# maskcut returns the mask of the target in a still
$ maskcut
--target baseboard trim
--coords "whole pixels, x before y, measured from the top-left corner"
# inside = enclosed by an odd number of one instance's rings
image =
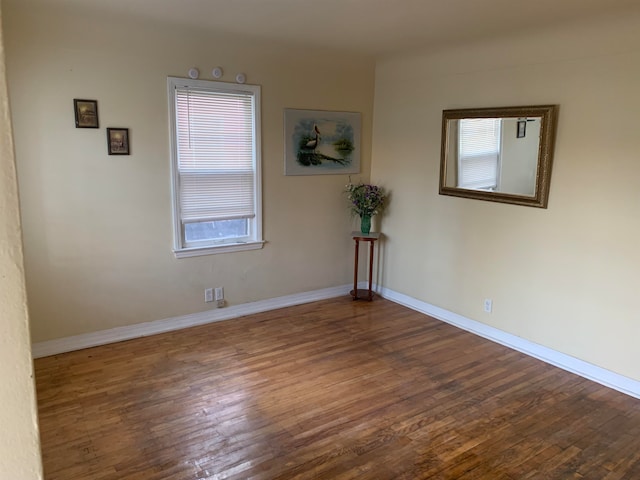
[[[243,316],[326,299],[348,294],[351,286],[339,286],[284,296],[191,314],[105,330],[36,343],[32,344],[32,352],[33,358],[40,358],[53,355],[152,335],[215,322],[227,320]]]
[[[430,316],[447,323],[545,362],[636,398],[640,398],[640,382],[589,363],[498,329],[422,301],[386,288],[376,287],[375,291],[384,298]]]

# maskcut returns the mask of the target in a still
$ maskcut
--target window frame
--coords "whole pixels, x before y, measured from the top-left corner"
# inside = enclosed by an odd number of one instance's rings
[[[172,217],[173,227],[173,252],[176,258],[181,258],[197,256],[259,249],[263,247],[264,241],[262,235],[262,193],[261,186],[262,182],[261,161],[261,89],[260,85],[236,84],[205,80],[197,80],[174,77],[168,77],[167,82],[168,93],[171,175]],[[182,222],[180,206],[180,175],[178,169],[178,144],[176,120],[176,88],[186,87],[213,92],[236,93],[252,96],[253,123],[252,127],[253,139],[254,196],[255,216],[248,220],[248,236],[239,241],[235,239],[213,240],[207,240],[200,242],[192,242],[188,246],[186,241],[184,223]]]

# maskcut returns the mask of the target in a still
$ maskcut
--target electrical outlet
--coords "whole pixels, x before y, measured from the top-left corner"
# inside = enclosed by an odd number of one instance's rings
[[[215,296],[216,304],[217,308],[221,308],[225,306],[224,293],[223,287],[217,287],[219,288],[215,288]]]
[[[224,292],[223,287],[217,287],[219,288],[215,288],[215,301],[224,300]]]
[[[206,303],[213,302],[213,290],[212,288],[208,288],[206,289],[205,290],[205,301]]]
[[[490,299],[485,299],[484,302],[484,311],[488,313],[491,313],[492,311],[492,300]]]

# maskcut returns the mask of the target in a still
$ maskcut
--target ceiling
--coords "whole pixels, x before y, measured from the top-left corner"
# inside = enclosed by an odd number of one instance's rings
[[[81,9],[89,9],[98,15],[110,14],[132,18],[175,23],[251,37],[263,41],[295,43],[300,46],[331,48],[371,56],[379,56],[416,49],[489,38],[587,17],[595,17],[640,6],[640,0],[18,0],[23,4],[30,3],[36,6],[44,3]]]

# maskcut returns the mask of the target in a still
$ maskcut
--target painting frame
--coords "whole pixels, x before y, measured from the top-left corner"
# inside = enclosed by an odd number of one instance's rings
[[[127,128],[111,127],[113,128],[107,128],[107,135],[108,155],[130,155],[129,129]]]
[[[285,156],[284,175],[289,176],[339,174],[355,174],[360,173],[361,153],[361,113],[353,112],[284,108],[284,136]]]
[[[97,100],[79,99],[74,99],[74,104],[75,124],[76,128],[99,128],[98,105]]]
[[[527,120],[518,120],[517,123],[517,127],[516,138],[524,138],[526,135],[526,130]]]

